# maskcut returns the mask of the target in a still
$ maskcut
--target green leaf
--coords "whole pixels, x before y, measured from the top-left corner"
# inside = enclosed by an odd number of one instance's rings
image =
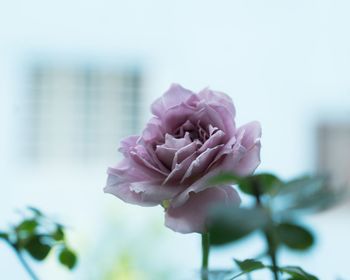
[[[232,207],[224,207],[220,206],[213,209],[209,214],[209,220],[208,227],[210,235],[210,240],[212,245],[220,245],[235,241],[246,236],[256,230],[264,228],[270,223],[269,218],[265,210],[258,208],[251,209]]]
[[[306,272],[301,268],[296,266],[285,266],[287,267],[283,267],[279,268],[279,271],[283,273],[285,273],[293,277],[292,279],[295,280],[318,280],[318,278],[317,277]]]
[[[43,213],[38,209],[34,207],[30,206],[26,207],[33,212],[36,216],[43,216]]]
[[[208,180],[208,185],[212,186],[221,185],[230,185],[237,184],[244,179],[231,173],[224,172],[220,174],[216,176],[215,176]]]
[[[268,265],[264,265],[262,262],[249,259],[241,262],[236,260],[235,260],[237,265],[239,266],[242,271],[238,274],[234,276],[231,280],[235,279],[247,273],[262,269],[268,269],[272,271],[274,271],[273,270],[272,266]],[[288,266],[284,267],[278,267],[278,271],[281,273],[287,274],[293,278],[289,278],[289,280],[317,280],[319,279],[315,276],[308,273],[301,268],[296,266]]]
[[[338,203],[342,198],[346,197],[344,189],[335,189],[329,186],[328,182],[324,176],[315,176],[311,177],[309,176],[295,179],[285,184],[279,191],[273,201],[273,207],[276,211],[286,215],[294,214],[299,211],[308,212],[317,212],[322,211],[331,207]]]
[[[291,249],[298,250],[304,250],[308,249],[312,246],[314,242],[314,238],[311,232],[305,228],[301,226],[293,224],[287,223],[282,223],[276,226],[278,227],[276,228],[279,240],[284,244]]]
[[[245,272],[252,272],[252,271],[265,268],[265,266],[262,262],[254,260],[255,259],[247,259],[243,261],[241,261],[234,259],[235,262],[240,269]]]
[[[234,184],[238,184],[238,185],[242,192],[250,195],[263,194],[268,194],[273,195],[277,193],[283,182],[276,176],[270,173],[263,173],[251,176],[245,177],[240,177],[234,174],[230,173],[222,173],[212,178],[208,181],[208,185],[217,185]]]
[[[45,244],[40,236],[34,236],[27,241],[24,248],[33,258],[40,261],[45,259],[49,253],[52,247],[47,244]]]
[[[8,233],[0,231],[0,238],[2,239],[6,239],[7,241],[8,237]]]
[[[63,265],[69,268],[69,269],[73,269],[75,266],[77,262],[77,258],[75,253],[71,250],[65,247],[64,247],[62,251],[60,252],[59,256],[59,260],[61,263]]]
[[[266,194],[275,195],[278,191],[282,184],[281,180],[279,178],[272,174],[268,173],[261,173],[263,174],[259,174],[244,178],[244,179],[239,182],[239,187],[241,191],[247,194],[255,196],[258,194]]]
[[[302,176],[297,178],[296,178],[286,182],[283,188],[281,188],[279,194],[286,194],[293,193],[308,192],[312,193],[316,190],[317,190],[324,185],[326,178],[323,176]]]
[[[36,229],[38,225],[38,222],[34,219],[28,219],[30,220],[25,220],[22,222],[15,228],[16,232],[24,233],[29,235],[35,232]]]
[[[254,260],[255,259],[247,259],[243,261],[241,261],[234,259],[234,260],[239,268],[241,269],[241,272],[240,272],[232,278],[231,279],[231,280],[236,279],[241,276],[248,273],[258,270],[267,268],[270,269],[270,266],[267,266],[262,263],[262,262]]]
[[[61,241],[64,240],[65,235],[62,227],[58,226],[57,228],[51,235],[52,238],[57,241]]]

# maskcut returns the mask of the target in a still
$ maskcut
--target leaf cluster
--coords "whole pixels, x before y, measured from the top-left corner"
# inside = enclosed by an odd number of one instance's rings
[[[37,261],[42,261],[47,258],[51,251],[55,251],[57,255],[57,259],[61,264],[69,269],[73,269],[77,263],[77,255],[68,245],[66,238],[65,227],[61,224],[53,221],[36,208],[32,207],[28,207],[29,216],[28,214],[18,223],[10,227],[8,231],[0,231],[0,238],[8,244],[19,254],[25,253]]]
[[[215,206],[210,213],[210,218],[208,224],[211,242],[212,245],[222,245],[239,240],[258,230],[266,236],[268,245],[268,254],[275,255],[279,248],[283,246],[287,249],[301,251],[311,248],[315,239],[312,231],[298,222],[299,214],[322,211],[331,207],[337,203],[344,194],[342,191],[335,191],[329,185],[326,178],[321,176],[303,177],[285,182],[273,174],[269,173],[264,173],[245,177],[241,177],[228,173],[217,175],[208,181],[209,185],[214,186],[226,184],[237,184],[240,190],[244,193],[254,198],[256,202],[254,206],[249,208],[241,208],[226,206]],[[310,277],[302,269],[295,267],[285,267],[283,268],[275,267],[276,273],[287,273],[294,279],[304,279],[309,280],[318,279]],[[245,262],[236,262],[243,272],[248,272],[249,269],[255,270],[265,268],[271,269],[271,266],[266,266],[259,262],[252,260],[248,260]]]
[[[334,192],[329,186],[325,177],[316,176],[314,177],[304,177],[285,182],[273,174],[265,173],[244,177],[239,177],[233,174],[225,173],[212,178],[209,182],[210,185],[237,184],[240,190],[244,193],[254,197],[257,201],[256,206],[249,208],[241,208],[226,206],[217,206],[212,209],[210,216],[208,227],[211,234],[211,241],[213,245],[219,245],[238,240],[257,230],[272,230],[279,244],[282,244],[293,250],[306,250],[313,244],[314,238],[311,231],[297,222],[300,214],[304,212],[321,211],[333,206],[339,199],[342,196],[340,192]]]

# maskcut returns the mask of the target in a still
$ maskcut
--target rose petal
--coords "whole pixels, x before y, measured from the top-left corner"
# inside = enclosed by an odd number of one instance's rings
[[[165,200],[167,200],[171,199],[184,189],[184,186],[176,185],[161,185],[161,182],[135,182],[130,184],[130,190],[138,194],[139,194],[143,201],[155,203],[160,204]]]
[[[237,142],[237,138],[234,136],[230,138],[230,139],[219,152],[216,156],[215,158],[210,164],[208,168],[209,171],[215,164],[216,164],[222,160],[227,154],[231,154],[233,151],[233,147],[236,142]]]
[[[169,148],[164,146],[165,145],[158,145],[155,152],[159,160],[170,170],[172,166],[173,159],[177,150],[173,148]]]
[[[219,130],[214,133],[214,134],[210,136],[208,140],[206,141],[205,142],[199,150],[199,152],[202,152],[208,149],[208,148],[212,148],[220,144],[223,144],[223,139],[224,141],[225,134],[223,131]]]
[[[166,134],[165,136],[165,140],[164,147],[179,149],[191,143],[192,142],[188,132],[186,132],[183,138],[176,138],[169,134]]]
[[[176,151],[172,164],[172,169],[174,169],[176,165],[177,164],[181,163],[181,162],[192,154],[196,151],[198,146],[199,146],[199,142],[200,141],[196,140],[195,141],[182,148],[177,151]]]
[[[168,174],[169,172],[169,168],[165,166],[163,162],[160,161],[155,152],[152,144],[148,143],[145,143],[145,148],[148,152],[148,153],[156,167],[160,170]]]
[[[220,129],[221,130],[225,130],[225,126],[222,118],[217,113],[215,110],[206,104],[202,103],[199,103],[197,110],[190,115],[189,117],[192,122],[193,123],[197,123],[199,119],[200,120],[200,124],[204,127],[209,127],[209,125],[211,125]]]
[[[144,182],[126,182],[122,177],[112,174],[108,174],[106,186],[104,189],[105,192],[110,193],[116,196],[124,201],[128,203],[135,204],[142,206],[154,206],[160,204],[165,200],[171,199],[184,189],[184,187],[179,185],[173,186],[162,186],[160,182],[152,182],[148,181]]]
[[[162,127],[162,125],[161,120],[155,117],[154,117],[150,119],[142,133],[142,137],[141,138],[144,143],[155,143],[159,142],[159,143],[164,141],[164,130]]]
[[[116,165],[116,166],[108,168],[107,173],[111,175],[117,176],[121,177],[119,178],[125,182],[136,181],[158,180],[162,180],[164,179],[164,175],[160,174],[157,172],[155,172],[144,166],[139,164],[132,159],[130,158],[125,158],[120,162]]]
[[[234,119],[235,115],[235,108],[232,99],[226,94],[221,92],[215,91],[210,90],[209,88],[206,88],[201,91],[198,94],[201,100],[205,101],[208,105],[218,107],[225,107],[230,114],[232,119]]]
[[[133,148],[138,144],[136,144],[139,138],[139,136],[130,136],[121,140],[119,149],[117,150],[120,151],[124,156],[125,157],[129,157],[129,154],[132,148]]]
[[[254,164],[254,158],[249,162],[243,162],[240,166],[240,160],[243,159],[247,152],[246,148],[241,145],[241,142],[244,137],[244,130],[241,130],[239,135],[237,137],[232,137],[228,143],[222,148],[216,156],[214,160],[212,160],[207,169],[206,174],[199,179],[190,186],[171,201],[171,203],[174,207],[178,207],[184,204],[189,198],[189,194],[192,192],[198,193],[208,188],[207,181],[212,177],[217,175],[222,172],[227,172],[238,173],[240,172],[245,174],[247,171],[255,169],[258,164],[259,164],[260,160]],[[255,155],[253,150],[251,156]]]
[[[224,125],[224,129],[222,130],[226,133],[227,139],[228,139],[236,134],[236,125],[234,119],[231,115],[232,115],[227,109],[227,108],[221,106],[217,106],[215,107],[211,106],[221,117]]]
[[[219,92],[210,90],[211,89],[206,88],[198,94],[202,102],[204,102],[214,109],[221,117],[225,126],[224,132],[225,132],[228,138],[232,137],[235,133],[236,129],[234,118],[235,118],[235,108],[231,98],[224,93]]]
[[[242,134],[243,131],[242,145],[246,148],[249,149],[253,147],[255,144],[261,137],[262,132],[261,131],[261,126],[259,122],[255,121],[253,121],[242,126],[237,130],[237,134]]]
[[[247,130],[243,129],[238,130],[237,140],[231,150],[229,147],[225,146],[215,160],[214,158],[213,165],[209,166],[211,168],[216,166],[222,172],[231,172],[237,175],[242,176],[247,176],[253,173],[260,163],[260,150],[261,146],[260,141],[261,131],[259,123],[254,122],[249,125]],[[222,160],[220,163],[220,156]],[[255,139],[253,143],[252,139]]]
[[[152,164],[153,162],[149,156],[145,158],[144,155],[142,155],[134,151],[131,151],[130,153],[130,157],[138,164],[147,168],[151,171],[150,172],[154,171],[162,175],[167,176],[168,174],[164,171],[160,170],[155,164]]]
[[[242,158],[236,165],[234,168],[235,175],[236,174],[240,176],[247,176],[253,173],[259,165],[261,161],[260,158],[260,150],[261,146],[260,141],[257,141],[255,145],[249,150],[248,150]]]
[[[143,200],[141,193],[137,193],[130,190],[130,183],[125,182],[123,183],[120,182],[120,177],[112,175],[108,175],[106,186],[104,189],[104,192],[112,194],[119,198],[125,202],[142,206],[154,206],[158,204],[158,203]]]
[[[163,183],[163,185],[174,182],[178,182],[179,183],[181,179],[184,175],[192,162],[194,161],[196,157],[196,153],[194,153],[185,159],[180,163],[175,165],[175,166]]]
[[[165,216],[165,225],[175,231],[182,233],[190,233],[194,232],[203,233],[206,231],[206,222],[209,208],[215,204],[218,203],[225,205],[235,205],[239,206],[240,202],[241,201],[237,192],[231,186],[223,186],[219,187],[213,187],[199,193],[192,194],[187,202],[180,207],[176,208],[171,207],[167,209]]]
[[[176,131],[180,126],[184,124],[196,113],[197,109],[189,106],[183,103],[180,104],[175,106],[167,110],[165,114],[162,117],[162,124],[168,133],[172,133]]]
[[[170,88],[159,98],[151,105],[151,110],[153,114],[161,118],[166,112],[167,110],[180,104],[181,103],[186,102],[190,97],[194,98],[195,97],[194,93],[189,90],[188,90],[177,84],[172,84]]]
[[[240,159],[242,159],[246,152],[246,151],[242,146],[242,149],[233,149],[231,148],[229,153],[222,156],[223,157],[222,161],[219,161],[208,170],[206,174],[196,181],[190,186],[172,200],[171,203],[174,207],[178,207],[184,204],[189,198],[190,193],[195,192],[193,193],[198,193],[210,187],[207,183],[209,179],[223,172],[231,172],[236,173],[235,169],[239,163]]]
[[[205,189],[209,188],[208,184],[207,183],[209,179],[219,174],[220,170],[216,169],[212,170],[206,174],[196,181],[186,189],[171,200],[171,206],[175,208],[179,207],[186,203],[187,201],[190,197],[190,193],[198,193],[205,190]]]
[[[181,125],[179,127],[174,133],[175,138],[184,138],[182,137],[186,136],[186,132],[191,131],[195,129],[195,126],[190,122],[192,121],[186,120],[185,123],[184,123]]]
[[[188,168],[181,181],[182,184],[187,178],[194,177],[205,171],[208,167],[210,163],[215,157],[218,152],[223,146],[224,145],[218,145],[218,146],[211,148],[208,149],[197,157],[191,164]]]
[[[165,165],[168,169],[169,170],[173,169],[173,161],[176,153],[183,149],[184,148],[189,147],[192,152],[186,153],[186,157],[193,153],[195,151],[191,147],[196,144],[195,143],[191,141],[188,131],[184,136],[183,138],[176,138],[168,134],[165,135],[165,143],[161,145],[157,145],[156,148],[155,153],[160,161],[165,164]]]

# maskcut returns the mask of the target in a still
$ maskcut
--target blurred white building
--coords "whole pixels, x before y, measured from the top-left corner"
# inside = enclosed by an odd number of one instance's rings
[[[96,162],[102,159],[113,159],[111,151],[115,151],[116,145],[122,137],[136,133],[140,118],[141,78],[140,69],[133,69],[129,66],[87,65],[61,65],[57,62],[35,65],[27,72],[28,78],[28,87],[24,89],[21,98],[17,102],[21,108],[21,118],[17,126],[18,131],[19,147],[17,157],[28,157],[34,165],[36,160],[44,163],[48,161],[61,161],[65,162],[75,160],[79,163],[86,161]]]

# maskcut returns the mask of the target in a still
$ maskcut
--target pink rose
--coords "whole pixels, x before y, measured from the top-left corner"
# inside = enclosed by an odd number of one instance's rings
[[[221,172],[233,172],[238,175],[243,176],[253,173],[260,162],[260,142],[261,130],[259,122],[251,122],[237,129],[234,121],[235,115],[235,108],[230,97],[225,94],[205,89],[196,94],[175,84],[151,105],[151,109],[154,116],[148,123],[141,136],[131,136],[122,140],[119,151],[124,155],[124,159],[114,167],[108,169],[107,185],[104,191],[112,194],[126,202],[143,206],[163,205],[165,209],[165,225],[175,231],[183,233],[197,232],[201,233],[205,232],[207,209],[213,203],[233,204],[240,205],[240,199],[236,191],[230,186],[214,186],[208,187],[206,183],[209,178]]]

